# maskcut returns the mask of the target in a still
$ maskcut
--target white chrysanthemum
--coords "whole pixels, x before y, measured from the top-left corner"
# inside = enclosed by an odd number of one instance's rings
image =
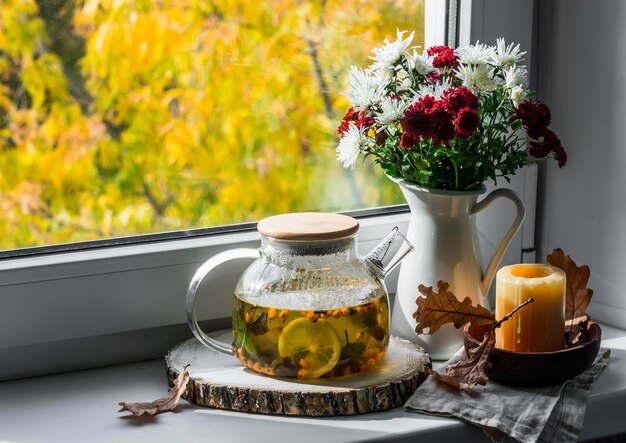
[[[358,157],[364,147],[367,146],[368,138],[364,135],[363,131],[355,126],[351,126],[344,134],[342,138],[341,138],[337,147],[337,158],[342,164],[345,169],[354,169]]]
[[[388,84],[390,79],[388,75],[373,75],[353,66],[349,72],[349,88],[344,94],[349,100],[352,106],[359,110],[380,102],[385,95],[385,89]]]
[[[382,100],[380,104],[380,108],[381,112],[377,114],[375,118],[377,122],[383,125],[388,125],[397,121],[403,118],[408,107],[410,103],[403,100],[394,99],[389,97],[387,97]]]
[[[511,89],[515,87],[521,87],[526,85],[527,77],[527,72],[526,67],[522,66],[520,67],[511,67],[504,70],[504,79],[505,85],[507,89]]]
[[[402,68],[397,74],[396,81],[396,91],[401,92],[410,90],[413,86],[413,79],[412,75]]]
[[[456,77],[460,79],[463,85],[475,94],[479,94],[485,92],[490,92],[496,89],[498,81],[494,74],[494,70],[486,65],[482,65],[466,66],[462,65],[455,73]]]
[[[427,75],[435,71],[435,69],[432,64],[434,57],[428,56],[425,51],[420,55],[415,49],[412,54],[407,59],[411,70],[415,70],[418,74],[423,75]]]
[[[524,99],[525,98],[525,94],[523,88],[520,86],[514,86],[510,91],[510,97],[515,106],[519,106]]]
[[[521,61],[526,52],[520,51],[520,44],[515,45],[512,43],[507,47],[504,38],[498,38],[496,44],[491,61],[495,66],[499,66],[504,68],[514,66]]]
[[[461,62],[467,65],[483,65],[491,61],[495,53],[495,48],[478,42],[476,44],[456,49],[455,51]]]
[[[421,98],[429,95],[433,97],[437,100],[440,100],[445,92],[452,87],[452,83],[449,78],[445,77],[440,83],[432,84],[421,85],[419,89],[415,92],[415,98],[414,102]]]
[[[401,31],[397,30],[397,37],[396,41],[390,42],[386,39],[384,41],[385,45],[381,47],[372,49],[374,56],[368,57],[374,62],[366,69],[370,72],[383,72],[391,68],[396,63],[409,47],[414,37],[414,31],[405,39],[402,38],[406,31]]]

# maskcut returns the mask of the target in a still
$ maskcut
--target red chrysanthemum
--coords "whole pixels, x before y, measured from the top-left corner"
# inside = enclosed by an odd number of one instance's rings
[[[458,112],[458,116],[454,121],[455,129],[458,135],[463,138],[468,138],[474,133],[478,126],[480,121],[477,111],[468,107],[465,107]]]
[[[344,116],[342,121],[337,130],[338,135],[343,137],[344,133],[348,131],[350,123],[357,120],[359,113],[355,109],[351,107]]]
[[[443,97],[446,103],[447,108],[453,115],[457,115],[461,109],[466,108],[477,111],[479,106],[479,102],[477,97],[470,90],[462,86],[458,88],[451,88],[445,92]]]
[[[425,109],[430,110],[437,102],[437,101],[434,97],[430,95],[425,96],[418,100]]]
[[[406,132],[402,134],[400,141],[400,146],[405,149],[409,150],[413,150],[417,144],[418,142],[418,138],[409,133]]]
[[[427,138],[431,136],[431,131],[430,118],[427,112],[431,109],[435,102],[434,98],[430,96],[427,96],[420,99],[408,108],[403,119],[400,121],[404,132],[409,134],[414,139],[420,137]]]
[[[438,69],[453,69],[458,67],[459,63],[458,59],[454,52],[454,49],[444,45],[437,46],[433,46],[426,51],[429,56],[434,56],[433,62],[433,66]]]
[[[515,110],[516,118],[520,119],[529,136],[533,138],[537,138],[541,136],[546,128],[551,122],[551,114],[549,108],[544,104],[536,100],[524,100]]]
[[[562,145],[560,140],[556,134],[552,131],[550,129],[544,128],[538,137],[530,142],[529,154],[535,158],[544,158],[551,153],[553,154],[558,163],[559,167],[563,167],[567,162],[567,154]]]
[[[381,131],[376,133],[375,141],[376,145],[381,146],[381,147],[384,146],[388,137],[387,133],[383,130]]]
[[[544,143],[547,143],[554,156],[558,163],[559,167],[563,167],[567,162],[567,155],[562,145],[560,140],[556,134],[551,130],[546,128],[543,136],[544,140]]]
[[[445,144],[455,136],[455,132],[453,122],[453,117],[446,108],[445,102],[441,101],[437,101],[432,108],[428,111],[428,115],[430,118],[432,137],[435,144]]]
[[[551,151],[548,145],[542,141],[536,140],[532,140],[530,143],[529,153],[531,157],[538,158],[544,158],[549,155]]]
[[[564,167],[566,165],[567,161],[567,154],[562,145],[559,144],[559,146],[553,149],[554,158],[556,159],[560,168]]]
[[[375,121],[375,117],[374,116],[367,113],[368,112],[364,110],[359,113],[358,117],[355,122],[356,127],[360,129],[367,129],[374,125]]]

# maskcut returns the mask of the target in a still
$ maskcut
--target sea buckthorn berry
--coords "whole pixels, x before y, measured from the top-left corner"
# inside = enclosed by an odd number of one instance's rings
[[[340,312],[342,316],[348,316],[349,314],[349,309],[345,307],[340,309]]]
[[[263,372],[268,375],[274,375],[275,373],[274,369],[270,367],[265,367],[264,369],[263,367]]]
[[[302,358],[301,360],[300,358],[299,364],[303,369],[307,369],[309,368],[311,363],[310,362],[308,359],[304,358]]]
[[[252,360],[248,360],[246,361],[246,365],[249,369],[253,369],[254,366],[254,362]]]
[[[380,352],[376,355],[375,359],[377,364],[379,364],[383,359],[385,355],[385,352]]]
[[[279,314],[280,319],[284,322],[287,318],[289,314],[290,313],[286,310],[281,310]]]
[[[252,312],[248,311],[245,314],[245,322],[249,324],[253,322],[253,316]]]
[[[269,309],[267,314],[269,319],[272,320],[276,318],[278,314],[277,310],[273,308],[272,308],[270,309]]]
[[[262,372],[262,367],[260,363],[259,362],[255,362],[253,365],[253,370],[257,371],[258,372]]]
[[[309,371],[306,369],[300,369],[298,372],[298,378],[301,379],[308,379],[310,375]]]
[[[282,331],[282,327],[281,326],[277,326],[273,328],[272,327],[272,332],[277,336],[281,335]]]
[[[377,348],[368,348],[362,353],[362,357],[365,359],[373,358],[379,352]]]
[[[312,311],[308,311],[306,315],[307,319],[308,319],[312,322],[316,322],[319,318],[319,317],[320,316]]]
[[[361,331],[356,334],[356,340],[358,341],[363,339],[364,337],[364,333]]]
[[[341,313],[339,309],[335,309],[332,314],[333,318],[337,319],[338,318],[341,316]]]
[[[367,362],[367,366],[370,367],[374,366],[376,364],[376,360],[374,358],[370,358]]]

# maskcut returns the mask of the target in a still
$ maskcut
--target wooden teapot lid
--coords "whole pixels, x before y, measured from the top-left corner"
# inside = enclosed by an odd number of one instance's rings
[[[330,240],[342,238],[350,236],[357,232],[359,225],[358,221],[351,217],[333,213],[303,212],[301,213],[291,213],[278,215],[265,218],[260,221],[257,226],[258,231],[265,236],[277,239],[297,241],[311,241]]]

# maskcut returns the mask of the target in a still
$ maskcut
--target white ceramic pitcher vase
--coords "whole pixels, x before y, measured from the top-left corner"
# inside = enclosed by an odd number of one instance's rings
[[[488,294],[495,272],[509,244],[522,223],[525,213],[524,205],[515,192],[509,189],[496,189],[479,202],[478,198],[486,189],[466,192],[429,190],[402,180],[393,180],[398,183],[411,210],[411,214],[407,237],[416,249],[402,261],[391,323],[391,333],[421,345],[435,359],[448,359],[463,345],[462,330],[456,330],[452,324],[448,324],[432,335],[418,335],[415,331],[416,324],[413,314],[416,310],[416,298],[422,295],[417,291],[420,284],[436,288],[438,280],[446,280],[459,300],[469,296],[474,305],[479,304],[489,308]],[[515,204],[516,214],[513,222],[496,250],[483,275],[475,215],[499,198],[507,198]]]

